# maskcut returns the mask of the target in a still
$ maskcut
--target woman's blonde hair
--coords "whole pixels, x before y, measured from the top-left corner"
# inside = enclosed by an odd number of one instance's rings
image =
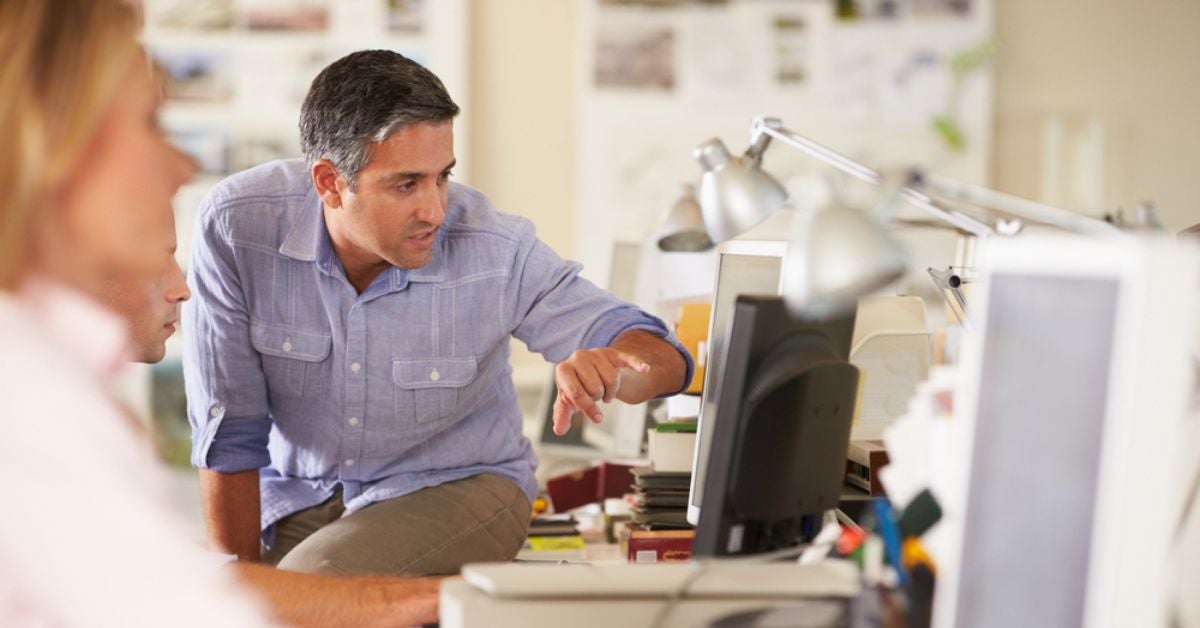
[[[118,87],[140,49],[137,42],[139,19],[134,9],[123,0],[0,0],[0,165],[0,290],[11,290],[20,282],[29,264],[31,238],[40,216],[46,214],[51,194],[73,170],[100,126]]]

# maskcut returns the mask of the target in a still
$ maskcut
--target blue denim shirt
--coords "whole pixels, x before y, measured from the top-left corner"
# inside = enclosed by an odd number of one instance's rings
[[[530,220],[498,213],[481,193],[451,182],[445,224],[437,231],[431,263],[419,269],[388,268],[361,295],[351,286],[331,245],[319,200],[302,159],[268,163],[221,181],[200,204],[188,277],[194,297],[184,306],[185,372],[194,466],[228,472],[260,468],[264,538],[269,541],[272,524],[287,515],[327,500],[340,483],[348,510],[484,472],[511,478],[532,499],[536,492],[534,452],[525,437],[509,364],[509,338],[514,335],[551,362],[560,362],[577,349],[606,346],[625,330],[645,329],[673,343],[687,361],[687,381],[691,380],[693,361],[661,321],[618,299],[578,276],[579,264],[564,261],[536,237]]]

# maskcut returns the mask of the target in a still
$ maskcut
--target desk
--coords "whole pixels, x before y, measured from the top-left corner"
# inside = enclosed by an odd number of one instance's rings
[[[858,570],[846,561],[832,560],[810,566],[782,563],[713,562],[636,565],[621,563],[586,565],[488,564],[466,566],[463,580],[446,580],[441,589],[441,625],[446,628],[496,627],[500,626],[596,628],[652,626],[660,618],[664,627],[702,626],[731,614],[772,608],[804,606],[845,618],[832,625],[844,625],[861,610]],[[683,591],[682,599],[672,600]]]

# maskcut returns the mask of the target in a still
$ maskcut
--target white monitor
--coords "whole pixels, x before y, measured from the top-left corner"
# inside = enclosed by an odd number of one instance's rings
[[[955,407],[960,481],[941,496],[947,556],[939,556],[934,626],[1066,626],[1102,627],[1167,625],[1168,560],[1186,489],[1182,464],[1193,445],[1180,437],[1194,376],[1190,353],[1197,309],[1200,260],[1195,250],[1166,239],[1084,239],[1079,236],[1030,236],[989,242],[983,252],[984,278],[977,305],[978,325],[965,343]]]
[[[793,210],[785,208],[777,211],[760,224],[746,233],[721,244],[718,249],[718,263],[708,338],[708,354],[698,424],[687,516],[688,521],[694,525],[698,524],[708,457],[713,431],[710,424],[716,414],[725,356],[728,349],[725,342],[732,308],[737,296],[743,294],[779,295],[782,287],[782,264],[792,232]]]

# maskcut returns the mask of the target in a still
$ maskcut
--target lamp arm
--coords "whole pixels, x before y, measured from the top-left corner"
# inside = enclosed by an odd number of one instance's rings
[[[977,237],[987,237],[994,234],[995,230],[988,225],[972,217],[957,211],[947,210],[937,205],[929,196],[910,186],[906,186],[900,190],[900,196],[907,202],[915,207],[919,208],[953,226],[961,231]]]
[[[883,177],[881,173],[831,149],[785,128],[779,118],[759,118],[753,121],[751,131],[751,145],[746,155],[759,160],[773,138],[780,141],[861,180],[876,185],[883,184]],[[898,192],[905,201],[960,230],[979,237],[986,237],[995,233],[989,225],[965,214],[941,208],[926,194],[908,185]]]
[[[919,187],[939,196],[965,203],[992,209],[1024,220],[1053,226],[1064,230],[1088,235],[1109,236],[1120,233],[1119,229],[1110,223],[1066,210],[932,173],[916,173],[913,177],[914,184],[909,187]]]
[[[751,147],[749,151],[754,157],[759,157],[766,149],[769,141],[764,138],[778,139],[786,144],[864,181],[877,185],[882,182],[882,175],[877,171],[816,142],[783,127],[781,121],[776,118],[760,118],[753,120],[751,132]]]

